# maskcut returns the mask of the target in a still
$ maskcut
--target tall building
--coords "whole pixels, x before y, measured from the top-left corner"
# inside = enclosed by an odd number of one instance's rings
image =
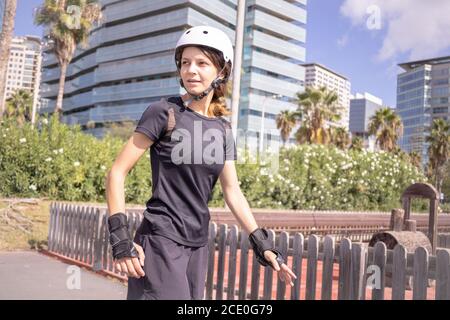
[[[398,75],[397,80],[397,107],[398,113],[402,119],[404,128],[404,133],[402,138],[399,142],[402,149],[407,152],[418,151],[425,163],[428,159],[427,152],[428,144],[425,142],[432,122],[436,118],[441,118],[448,120],[449,116],[450,74],[450,56],[430,59],[402,63],[398,65],[405,71]]]
[[[368,93],[356,93],[356,95],[351,95],[350,98],[349,126],[349,130],[353,137],[357,136],[362,138],[364,143],[364,147],[370,150],[374,150],[375,146],[375,139],[373,136],[369,136],[368,131],[369,127],[370,119],[376,112],[379,109],[383,107],[383,103],[381,99],[372,95]]]
[[[2,31],[3,23],[3,19],[5,12],[5,10],[6,0],[0,0],[0,34]]]
[[[10,97],[15,92],[20,89],[29,90],[33,97],[33,105],[38,109],[40,105],[39,100],[41,74],[42,52],[41,39],[36,36],[22,36],[12,38],[6,76],[6,84],[4,101]]]
[[[276,126],[276,117],[282,110],[297,110],[297,104],[295,103],[296,93],[304,91],[305,70],[302,65],[305,61],[306,17],[306,1],[289,1],[249,0],[247,4],[245,27],[243,59],[243,69],[244,73],[242,78],[239,123],[238,127],[245,136],[246,145],[252,147],[256,146],[266,148],[266,145],[276,149],[280,142],[280,134]],[[289,142],[296,141],[291,137]]]
[[[342,109],[341,110],[341,119],[337,125],[349,129],[349,115],[350,101],[351,83],[346,77],[334,71],[329,68],[317,63],[309,63],[303,65],[306,70],[305,83],[306,87],[312,87],[319,88],[325,86],[328,90],[336,92],[338,96],[338,103]]]
[[[85,125],[91,122],[90,131],[96,135],[101,135],[104,123],[138,119],[150,102],[185,92],[180,88],[173,57],[175,44],[183,32],[191,26],[208,25],[222,29],[234,41],[237,0],[172,0],[168,1],[128,0],[102,0],[102,8],[105,18],[103,24],[92,31],[89,47],[85,49],[78,48],[68,69],[64,95],[64,118],[66,122]],[[294,97],[297,92],[303,90],[305,49],[306,0],[284,1],[248,0],[246,13],[240,107],[238,128],[240,129],[238,138],[253,145],[258,145],[263,114],[266,141],[279,141],[279,133],[275,125],[275,115],[285,109],[295,109]],[[40,112],[52,112],[55,106],[59,76],[57,61],[48,51],[44,58],[43,87],[43,97],[48,99],[48,105]]]

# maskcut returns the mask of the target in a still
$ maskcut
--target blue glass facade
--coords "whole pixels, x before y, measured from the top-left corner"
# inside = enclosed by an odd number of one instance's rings
[[[407,152],[415,151],[422,155],[422,159],[426,162],[428,158],[427,153],[428,144],[426,142],[426,136],[428,135],[433,119],[440,118],[448,120],[449,113],[450,77],[450,57],[441,57],[427,60],[411,62],[400,64],[404,72],[398,75],[397,82],[397,110],[402,119],[404,127],[404,134],[399,143],[402,149]]]

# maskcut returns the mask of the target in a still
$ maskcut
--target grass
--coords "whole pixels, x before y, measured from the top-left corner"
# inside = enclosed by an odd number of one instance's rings
[[[47,246],[47,239],[49,220],[49,208],[51,201],[37,199],[39,204],[26,204],[22,203],[15,205],[15,208],[19,209],[21,214],[32,222],[32,223],[29,229],[29,234],[26,232],[17,228],[13,228],[0,218],[0,251],[34,250],[48,247]],[[0,199],[0,209],[8,208],[8,202],[4,199]]]

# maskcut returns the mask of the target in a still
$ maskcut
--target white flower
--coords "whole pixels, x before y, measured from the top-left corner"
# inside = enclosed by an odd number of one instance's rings
[[[58,154],[58,150],[54,149],[56,150],[53,150],[54,155],[55,154]]]
[[[4,133],[3,135],[4,139],[6,136]]]
[[[45,117],[42,121],[43,124],[47,125],[48,123],[48,121]]]
[[[294,189],[297,191],[300,190],[300,187],[296,186]]]
[[[34,191],[38,190],[36,189],[38,188],[34,185],[30,185],[29,188],[30,189]]]
[[[76,161],[73,163],[75,167],[76,167],[80,166],[80,162]]]
[[[45,159],[45,162],[49,162],[53,160],[51,159],[53,158],[49,157]]]
[[[294,188],[295,186],[292,182],[290,185],[291,188]]]
[[[343,202],[346,202],[347,200],[347,198],[345,198],[344,197]]]
[[[22,138],[18,140],[20,141],[18,142],[22,143],[25,143],[26,142],[26,138]]]
[[[102,170],[106,170],[106,166],[102,165],[101,168]]]
[[[57,151],[60,151],[58,152],[62,154],[63,152],[63,148],[61,148]]]
[[[272,183],[274,183],[274,179],[271,178],[270,181]]]

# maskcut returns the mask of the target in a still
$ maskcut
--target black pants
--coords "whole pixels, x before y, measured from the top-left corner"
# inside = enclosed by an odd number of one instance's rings
[[[198,247],[191,247],[182,245],[166,237],[154,234],[146,230],[146,225],[149,222],[144,218],[140,228],[138,230],[134,239],[136,243],[142,246],[145,254],[144,268],[145,276],[138,279],[129,277],[128,282],[128,290],[127,299],[130,300],[200,300],[204,298],[205,282],[207,270],[208,252],[208,246]]]

